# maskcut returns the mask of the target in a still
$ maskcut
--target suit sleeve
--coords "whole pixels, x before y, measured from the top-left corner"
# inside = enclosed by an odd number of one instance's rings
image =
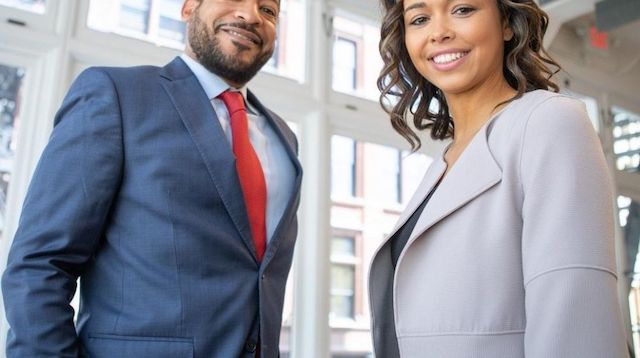
[[[107,74],[97,69],[89,69],[80,75],[72,86],[56,116],[54,129],[33,176],[23,207],[18,229],[10,250],[7,266],[2,278],[2,288],[7,319],[11,327],[7,340],[7,357],[78,357],[79,346],[73,320],[74,312],[70,304],[76,289],[76,282],[98,247],[122,173],[122,139],[118,100],[114,85]]]
[[[524,202],[522,211],[523,223],[522,245],[526,308],[525,356],[552,358],[579,357],[628,357],[616,282],[613,210],[613,189],[600,143],[581,102],[561,95],[546,100],[533,111],[527,122],[522,141],[521,156],[521,174]]]

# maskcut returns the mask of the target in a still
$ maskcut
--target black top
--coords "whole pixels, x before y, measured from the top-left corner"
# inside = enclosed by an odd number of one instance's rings
[[[400,357],[395,326],[393,303],[393,290],[389,289],[385,300],[389,305],[388,309],[383,310],[381,318],[380,316],[378,321],[385,324],[380,325],[381,331],[379,336],[382,340],[377,345],[377,353],[383,354],[382,357]],[[392,266],[393,266],[394,272],[400,255],[412,233],[426,205],[435,191],[439,184],[439,181],[432,189],[424,200],[405,223],[394,235],[390,240],[390,250]],[[393,288],[393,282],[388,287]],[[394,275],[391,275],[391,282],[393,279]]]

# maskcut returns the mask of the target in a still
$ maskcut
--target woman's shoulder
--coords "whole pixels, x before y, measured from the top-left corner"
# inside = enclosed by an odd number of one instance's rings
[[[515,100],[512,107],[508,113],[509,120],[503,122],[508,122],[522,133],[527,132],[542,130],[542,132],[552,132],[559,133],[593,131],[593,127],[589,119],[584,103],[580,100],[566,94],[553,92],[545,90],[535,90],[524,94],[521,98]]]

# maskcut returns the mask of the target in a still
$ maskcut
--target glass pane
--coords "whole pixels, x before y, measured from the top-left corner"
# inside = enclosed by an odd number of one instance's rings
[[[331,247],[331,254],[338,256],[345,256],[350,257],[355,256],[355,239],[352,237],[333,237]]]
[[[640,170],[640,115],[631,112],[618,107],[612,107],[613,123],[614,145],[614,152],[616,156],[616,166],[618,170],[637,172]]]
[[[332,159],[331,163],[331,190],[332,196],[347,198],[355,196],[355,179],[356,181],[355,172],[356,159],[355,146],[355,141],[349,138],[340,136],[333,136],[331,146]]]
[[[162,37],[162,38],[178,42],[184,42],[186,34],[185,35],[186,27],[184,22],[172,18],[161,16],[159,22],[158,36]]]
[[[345,318],[353,318],[353,296],[347,295],[348,296],[338,295],[332,294],[331,299],[331,313],[334,317]]]
[[[158,45],[180,49],[184,48],[186,26],[181,20],[181,12],[182,0],[91,0],[87,23],[89,28],[106,33],[113,33],[150,42]]]
[[[619,221],[623,231],[627,265],[623,272],[628,273],[627,282],[630,286],[629,300],[634,348],[636,352],[640,352],[640,261],[638,257],[640,238],[640,203],[620,195],[617,200],[619,212]],[[616,166],[618,170],[634,172],[640,171],[640,115],[631,112],[619,107],[612,107],[612,113],[613,119],[614,153],[616,157]]]
[[[350,93],[356,90],[356,73],[357,51],[356,42],[338,37],[334,45],[333,54],[333,75],[332,86],[334,90]]]
[[[394,226],[401,211],[417,187],[432,159],[422,154],[402,152],[397,148],[366,142],[359,142],[347,137],[332,136],[332,195],[331,222],[333,233],[331,249],[332,272],[331,279],[331,310],[330,321],[332,357],[364,357],[373,355],[369,328],[371,324],[370,319],[366,281],[371,257],[381,242]],[[358,198],[336,195],[338,179],[357,186]]]
[[[305,0],[281,0],[278,27],[278,35],[273,56],[263,69],[264,71],[275,74],[294,79],[301,83],[304,79],[306,52],[306,9]]]
[[[25,69],[0,64],[0,240],[2,237],[6,213],[6,206],[8,189],[10,184],[12,170],[14,162],[16,146],[16,133],[19,127],[21,90],[25,73]]]
[[[375,24],[368,24],[364,21],[344,17],[336,16],[333,20],[334,35],[333,50],[332,88],[337,91],[374,100],[378,99],[379,93],[376,83],[378,74],[383,65],[378,51],[379,33],[379,26]]]
[[[640,352],[640,261],[638,255],[640,240],[640,202],[633,201],[630,198],[618,197],[618,205],[620,209],[621,224],[623,227],[624,240],[628,266],[624,271],[631,273],[625,278],[630,284],[629,305],[631,315],[632,331],[635,352]]]
[[[333,317],[348,318],[354,318],[354,302],[355,280],[355,267],[351,265],[339,265],[333,264],[331,272],[331,314]]]
[[[141,7],[126,5],[128,4],[121,4],[119,14],[119,26],[123,29],[131,30],[140,33],[142,36],[148,32],[149,6],[148,2],[146,2],[146,5]]]
[[[19,9],[42,14],[46,11],[46,0],[0,0],[0,5],[3,5]]]
[[[407,151],[402,151],[402,162],[401,166],[402,170],[401,177],[402,182],[401,186],[402,188],[401,201],[404,205],[408,202],[422,180],[424,175],[424,170],[431,164],[432,159],[425,155],[417,153],[411,153]]]
[[[291,350],[291,341],[293,325],[293,315],[295,302],[294,299],[294,283],[293,276],[296,269],[295,262],[291,268],[285,290],[285,292],[282,319],[282,323],[279,347],[281,357],[284,358],[289,357]],[[294,133],[298,136],[298,124],[291,122],[287,122],[287,124]],[[299,236],[297,240],[302,240]]]
[[[401,165],[400,161],[401,159],[399,150],[391,147],[373,144],[366,144],[364,149],[366,157],[377,158],[377,160],[373,162],[365,169],[370,180],[367,180],[365,184],[365,191],[372,193],[376,193],[374,199],[384,203],[393,205],[401,202],[401,198],[402,194],[400,173]]]

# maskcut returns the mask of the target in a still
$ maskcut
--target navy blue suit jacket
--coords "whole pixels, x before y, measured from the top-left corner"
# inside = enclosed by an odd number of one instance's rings
[[[231,147],[198,80],[179,57],[164,67],[89,68],[76,79],[55,119],[55,127],[32,180],[2,282],[7,317],[11,327],[7,345],[7,357],[75,357],[80,356],[112,358],[252,357],[260,341],[261,358],[277,358],[284,292],[297,232],[296,216],[302,172],[296,156],[297,142],[287,125],[249,93],[248,100],[264,114],[286,148],[296,170],[295,186],[284,214],[268,246],[263,262],[258,264]],[[81,302],[76,326],[70,302],[80,276]]]

